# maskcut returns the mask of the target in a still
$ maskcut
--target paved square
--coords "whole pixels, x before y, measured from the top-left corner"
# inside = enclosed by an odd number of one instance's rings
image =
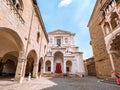
[[[25,81],[21,84],[15,83],[16,82],[9,80],[11,79],[5,79],[0,81],[0,90],[120,90],[120,86],[118,85],[110,84],[99,82],[99,80],[94,77],[77,78],[42,78],[44,77],[37,79],[32,79],[31,81],[23,80]]]

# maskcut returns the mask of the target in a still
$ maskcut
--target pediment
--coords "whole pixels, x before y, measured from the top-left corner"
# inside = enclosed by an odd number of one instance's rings
[[[48,33],[50,35],[63,34],[73,34],[71,32],[60,30],[56,30]]]

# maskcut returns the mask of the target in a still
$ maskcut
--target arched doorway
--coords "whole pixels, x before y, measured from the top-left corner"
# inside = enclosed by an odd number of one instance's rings
[[[115,68],[117,72],[120,72],[120,32],[119,35],[118,33],[114,39],[113,38],[111,45],[110,43],[111,48],[110,49],[112,56]]]
[[[18,62],[19,52],[22,51],[23,51],[23,43],[21,39],[17,33],[18,32],[16,32],[13,30],[6,28],[1,28],[0,26],[0,75],[3,77],[9,75],[7,76],[12,75],[14,78],[16,71],[17,64]]]
[[[56,52],[54,55],[54,63],[55,69],[55,73],[62,73],[63,68],[62,64],[63,66],[63,54],[60,52]]]
[[[66,72],[69,73],[72,71],[72,63],[69,59],[66,63]]]
[[[1,75],[4,76],[10,76],[14,77],[15,74],[18,61],[17,58],[18,55],[17,52],[8,52],[10,53],[8,53],[5,55],[3,57],[1,61],[2,63],[1,68],[0,72],[1,70]],[[15,56],[15,53],[17,54]]]
[[[38,76],[40,76],[43,72],[43,58],[40,58],[39,63],[38,72]]]
[[[31,74],[33,78],[34,70],[33,72],[35,65],[35,64],[37,61],[37,55],[35,51],[36,50],[31,50],[28,55],[27,58],[27,62],[25,74],[27,77],[31,72]]]
[[[46,61],[45,66],[45,72],[51,72],[51,61],[47,60],[49,61]]]

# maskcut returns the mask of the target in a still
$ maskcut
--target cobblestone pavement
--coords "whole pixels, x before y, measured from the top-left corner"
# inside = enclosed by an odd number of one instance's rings
[[[105,83],[99,82],[99,80],[94,77],[85,77],[83,78],[45,78],[33,79],[29,81],[26,80],[21,84],[15,82],[10,79],[8,79],[0,80],[0,90],[120,90],[120,86],[118,85],[109,84]]]

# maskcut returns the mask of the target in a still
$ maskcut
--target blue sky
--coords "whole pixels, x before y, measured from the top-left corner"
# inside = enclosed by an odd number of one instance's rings
[[[90,38],[89,31],[87,27],[87,25],[94,7],[96,0],[37,0],[39,8],[40,8],[41,13],[47,32],[49,32],[58,29],[59,29],[72,32],[72,33],[76,33],[75,39],[75,43],[78,47],[79,45],[79,50],[83,52],[84,53],[83,55],[84,59],[88,58],[93,56],[92,48],[89,43],[90,42]]]

